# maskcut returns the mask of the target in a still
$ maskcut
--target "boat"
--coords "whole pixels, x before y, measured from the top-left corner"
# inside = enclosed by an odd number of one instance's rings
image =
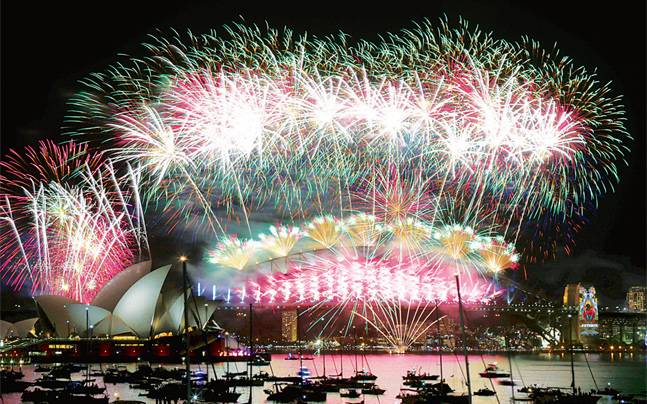
[[[362,391],[362,394],[369,395],[380,395],[384,394],[386,390],[378,387],[374,385],[368,388],[364,388],[360,391]]]
[[[360,392],[358,390],[354,389],[350,389],[346,391],[348,392],[342,393],[340,393],[340,397],[347,398],[357,398],[361,396]]]
[[[36,388],[24,391],[21,396],[21,402],[33,402],[37,403],[44,402],[49,402],[57,400],[60,393],[60,391],[49,389],[43,389],[36,387]]]
[[[63,367],[58,367],[60,368],[55,368],[51,370],[48,374],[50,376],[56,378],[61,378],[70,379],[72,371],[70,369]]]
[[[283,359],[288,360],[312,360],[315,358],[311,357],[306,357],[300,354],[296,355],[291,354],[293,353],[288,353],[288,356]]]
[[[132,376],[130,372],[126,370],[116,369],[107,369],[103,378],[104,383],[114,383],[112,384],[129,382],[132,380]]]
[[[4,369],[0,370],[0,379],[5,380],[16,380],[21,379],[25,376],[24,375],[21,371],[15,371],[12,369]]]
[[[92,380],[86,380],[82,381],[72,381],[64,388],[68,391],[75,394],[85,394],[95,395],[104,393],[106,389],[105,387],[100,387]]]
[[[338,379],[326,379],[318,381],[318,384],[323,391],[337,393],[335,392],[339,392],[341,387]]]
[[[203,401],[208,402],[237,402],[237,401],[241,394],[235,391],[230,391],[229,386],[226,380],[219,379],[221,380],[211,380],[207,382],[200,397]]]
[[[540,387],[536,384],[530,384],[532,385],[522,387],[516,390],[521,393],[525,393],[529,394],[530,393],[534,390],[536,389],[540,389]]]
[[[207,390],[202,397],[205,402],[228,403],[234,403],[238,402],[238,398],[240,397],[241,393],[228,391],[214,392],[210,390]]]
[[[396,395],[396,399],[400,399],[402,403],[403,404],[412,404],[416,402],[416,400],[420,399],[421,398],[419,394],[414,390],[414,391],[406,389],[402,389],[398,395]]]
[[[439,375],[436,375],[424,373],[418,373],[414,370],[409,370],[405,376],[402,376],[403,380],[407,381],[408,380],[437,380],[439,377]]]
[[[402,389],[400,393],[395,397],[401,400],[401,404],[426,404],[430,403],[437,404],[445,403],[450,404],[469,404],[469,396],[465,395],[441,394],[437,392],[427,391],[415,391],[404,389]]]
[[[15,379],[5,379],[0,379],[0,384],[2,393],[14,393],[21,392],[25,391],[28,387],[32,386],[32,383],[26,381]]]
[[[548,403],[571,404],[594,404],[600,399],[600,395],[594,395],[589,393],[567,392],[561,390],[569,390],[565,388],[542,388],[538,389],[534,389],[528,396],[533,399],[535,403]]]
[[[293,383],[297,383],[301,381],[301,378],[297,376],[270,376],[265,379],[268,382],[278,382]]]
[[[485,387],[474,392],[473,395],[480,396],[491,396],[496,395],[496,392]]]
[[[41,373],[47,373],[51,371],[51,368],[46,366],[40,365],[38,365],[34,370],[34,372]]]
[[[443,381],[433,384],[427,385],[430,389],[438,392],[441,394],[446,394],[453,393],[454,391],[448,384],[444,382],[444,379]]]
[[[52,389],[45,389],[35,388],[32,390],[25,390],[20,398],[24,402],[36,402],[34,403],[46,402],[51,404],[66,403],[108,404],[109,400],[106,395],[97,397],[95,395],[87,394],[77,394],[67,391]]]
[[[264,371],[260,371],[259,373],[252,375],[253,379],[264,380],[268,380],[270,377],[269,373]]]
[[[497,384],[505,386],[515,386],[516,384],[516,382],[514,380],[510,379],[503,379],[497,381]]]
[[[308,390],[304,390],[303,395],[303,401],[308,402],[325,402],[327,397],[327,393],[324,391]]]
[[[603,389],[593,390],[590,391],[594,394],[605,396],[610,396],[615,397],[620,396],[621,392],[609,386],[608,386]]]
[[[224,377],[227,378],[232,378],[240,376],[245,376],[247,375],[247,371],[242,371],[240,372],[225,372]]]
[[[355,375],[351,376],[351,380],[376,380],[377,376],[371,373],[364,370],[359,370],[361,371],[357,371]]]
[[[263,386],[264,384],[264,380],[258,379],[253,379],[253,377],[250,383],[250,380],[246,377],[243,377],[239,378],[232,378],[227,380],[227,382],[228,386],[233,387],[259,386]]]
[[[66,387],[70,381],[66,379],[59,379],[47,376],[43,376],[43,377],[34,381],[33,385],[36,386],[48,389],[61,389]]]
[[[255,356],[253,360],[250,362],[252,366],[268,366],[270,365],[270,361],[264,358],[259,356]]]
[[[272,401],[285,403],[298,401],[301,400],[308,402],[313,401],[317,402],[326,400],[326,392],[310,388],[307,384],[303,385],[293,384],[286,384],[282,388],[278,385],[274,385],[276,390],[265,389],[265,393],[268,394],[267,401]]]
[[[486,378],[495,378],[510,377],[510,373],[504,371],[498,368],[499,367],[495,364],[497,363],[487,364],[485,371],[479,373],[480,376]]]

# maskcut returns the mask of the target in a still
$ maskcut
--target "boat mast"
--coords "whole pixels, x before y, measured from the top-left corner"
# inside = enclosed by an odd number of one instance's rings
[[[458,275],[455,275],[456,284],[457,290],[457,294],[459,305],[459,313],[461,329],[462,339],[465,361],[466,375],[467,379],[468,399],[468,403],[472,404],[472,400],[471,383],[469,371],[469,364],[467,351],[467,347],[465,335],[465,331],[463,310],[460,289],[460,284]]]
[[[249,334],[250,343],[249,348],[250,352],[249,355],[249,374],[248,378],[249,386],[249,403],[252,404],[252,384],[253,362],[253,307],[253,303],[250,302],[249,307],[249,325],[250,329]]]
[[[572,336],[572,315],[568,313],[569,323],[569,342],[570,360],[571,372],[572,380],[571,385],[574,395],[576,392],[575,382],[574,361],[573,345]]]
[[[509,342],[507,334],[505,334],[504,337],[505,345],[507,352],[508,359],[510,372],[511,390],[511,394],[512,400],[514,403],[515,397],[514,389],[513,372],[511,356],[511,352],[509,344]]]
[[[442,344],[441,331],[439,313],[438,302],[436,299],[436,309],[435,307],[436,315],[436,321],[438,333],[438,340],[439,356],[440,374],[441,392],[445,392],[443,385],[444,380],[443,377],[443,365],[442,348]]]
[[[325,355],[324,344],[322,340],[321,343],[321,351],[323,362],[323,377],[326,378],[326,366]]]
[[[299,347],[300,347],[299,356],[299,362],[300,384],[303,384],[304,379],[303,364],[303,346],[300,342]]]
[[[354,336],[353,344],[354,346],[353,347],[355,359],[355,370],[356,376],[359,370],[358,368],[357,355],[357,333],[356,328],[357,327],[353,326]]]
[[[186,392],[186,402],[190,403],[192,398],[191,389],[190,364],[189,354],[190,346],[190,341],[188,331],[189,326],[188,315],[188,307],[187,303],[188,299],[187,292],[187,269],[186,265],[187,257],[183,256],[179,258],[182,263],[183,293],[183,300],[184,304],[183,306],[184,328],[185,350],[186,348],[185,357],[185,361],[186,381],[187,385]]]
[[[340,377],[343,378],[343,346],[342,344],[342,349],[340,351]]]

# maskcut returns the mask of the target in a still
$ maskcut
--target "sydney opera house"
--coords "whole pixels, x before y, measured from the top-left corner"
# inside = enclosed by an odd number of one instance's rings
[[[192,355],[223,356],[225,344],[219,325],[211,318],[219,303],[200,296],[192,296],[189,288],[187,300],[188,324],[184,320],[184,304],[181,271],[169,264],[151,271],[151,261],[145,261],[129,267],[111,280],[96,296],[90,304],[84,304],[62,296],[46,295],[34,297],[39,317],[12,323],[1,321],[0,326],[0,340],[18,338],[23,342],[16,349],[15,356],[27,354],[37,360],[87,356],[129,360],[137,358],[172,360],[179,359],[185,349],[181,338],[186,328],[191,333]],[[226,346],[241,346],[236,343],[230,343]]]

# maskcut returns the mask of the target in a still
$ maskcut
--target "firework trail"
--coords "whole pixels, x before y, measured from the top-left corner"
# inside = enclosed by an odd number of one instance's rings
[[[5,259],[0,267],[3,280],[16,289],[29,285],[32,294],[54,294],[66,296],[81,302],[89,303],[100,288],[119,272],[138,260],[148,249],[142,211],[137,201],[137,175],[132,169],[118,180],[111,163],[96,163],[100,157],[86,154],[87,148],[71,143],[62,147],[49,143],[40,143],[40,154],[28,147],[25,159],[16,157],[2,163],[3,173],[3,201],[0,207],[3,241],[0,251]],[[27,167],[39,167],[38,174],[26,179],[23,174],[35,171],[20,171]]]
[[[278,225],[270,227],[269,234],[260,233],[256,239],[245,240],[234,237],[224,239],[208,252],[209,259],[218,265],[245,272],[249,275],[243,286],[232,292],[242,302],[271,305],[302,305],[310,307],[303,313],[333,322],[338,321],[340,313],[351,313],[350,327],[354,315],[363,319],[396,347],[406,349],[434,323],[430,321],[430,310],[440,302],[455,302],[454,274],[460,273],[465,290],[464,297],[467,301],[479,302],[491,299],[500,294],[496,282],[499,273],[507,269],[516,269],[519,258],[514,247],[501,238],[481,234],[471,228],[455,224],[435,229],[410,217],[405,222],[398,220],[389,225],[382,224],[375,216],[357,212],[343,220],[330,216],[318,217],[298,228]],[[267,264],[278,260],[280,264],[267,270]],[[326,323],[325,330],[334,325]]]
[[[468,217],[479,218],[485,210],[493,227],[508,240],[527,239],[526,228],[532,228],[530,235],[556,233],[557,243],[529,243],[520,247],[528,256],[549,255],[560,247],[571,248],[571,230],[579,228],[583,210],[589,210],[617,179],[617,166],[626,150],[623,112],[618,99],[608,96],[609,86],[597,84],[595,77],[554,51],[543,51],[536,42],[510,43],[470,28],[463,20],[456,29],[443,20],[436,28],[428,21],[390,36],[389,41],[375,43],[359,41],[352,45],[342,38],[310,39],[292,32],[235,25],[225,28],[226,33],[152,40],[146,47],[148,55],[89,78],[86,83],[91,90],[74,97],[68,124],[71,133],[104,132],[114,143],[113,155],[144,170],[145,199],[163,198],[197,202],[203,213],[203,219],[217,238],[226,237],[228,220],[244,220],[252,237],[249,221],[256,209],[274,207],[280,215],[299,220],[322,214],[355,210],[358,189],[382,188],[384,199],[363,211],[380,216],[376,208],[406,204],[430,215],[434,226],[440,205],[459,204]],[[194,215],[195,203],[168,203],[173,220]],[[403,183],[411,182],[423,193],[401,192]]]

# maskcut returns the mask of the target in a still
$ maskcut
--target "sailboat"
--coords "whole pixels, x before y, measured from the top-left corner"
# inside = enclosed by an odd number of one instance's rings
[[[464,332],[464,323],[460,290],[460,286],[458,276],[456,276],[457,293],[459,302],[459,309],[462,335],[463,335],[464,352],[466,368],[468,393],[467,395],[463,394],[459,395],[453,394],[453,390],[445,382],[443,376],[442,347],[440,336],[440,326],[438,323],[440,364],[440,382],[433,384],[425,384],[419,387],[415,390],[411,389],[402,389],[396,398],[400,399],[402,404],[435,403],[464,404],[471,404],[471,385],[469,373],[469,365],[465,343]],[[438,310],[438,304],[436,304],[436,310]],[[437,322],[439,321],[437,313]]]
[[[357,333],[355,330],[354,334],[355,356],[355,375],[351,376],[351,381],[369,381],[376,380],[377,376],[368,371],[363,368],[360,371],[358,364],[357,340]],[[362,367],[364,363],[365,357],[366,356],[362,355]],[[355,326],[352,327],[355,328]]]
[[[573,343],[571,331],[572,327],[572,317],[569,313],[569,347],[570,357],[571,379],[571,386],[568,388],[542,388],[534,387],[525,389],[528,393],[528,397],[532,399],[536,402],[548,402],[562,404],[594,404],[602,397],[593,392],[587,393],[576,387],[575,380]],[[514,389],[513,391],[513,401],[514,399]],[[572,390],[570,393],[566,390]]]

